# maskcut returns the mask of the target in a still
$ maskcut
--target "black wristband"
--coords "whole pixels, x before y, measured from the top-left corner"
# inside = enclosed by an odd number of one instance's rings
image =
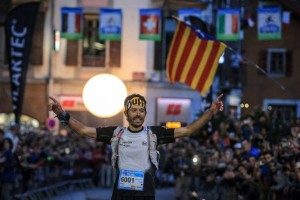
[[[60,122],[67,124],[68,124],[70,118],[70,114],[68,112],[64,111],[60,114],[55,116],[60,120]]]

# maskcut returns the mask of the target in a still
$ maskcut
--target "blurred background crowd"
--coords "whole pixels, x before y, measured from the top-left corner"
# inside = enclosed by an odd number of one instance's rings
[[[280,113],[275,111],[268,113],[259,109],[254,109],[252,113],[236,121],[220,112],[199,132],[188,138],[178,139],[174,144],[159,145],[160,157],[160,165],[156,175],[157,187],[175,187],[176,199],[233,200],[237,199],[244,200],[266,200],[297,199],[300,195],[300,120],[294,116],[290,122],[280,121]],[[85,137],[81,137],[73,133],[65,126],[60,127],[58,134],[54,134],[44,128],[37,129],[20,129],[14,126],[0,128],[0,135],[1,146],[0,159],[1,200],[13,196],[68,180],[90,179],[94,187],[112,187],[114,175],[110,159],[111,150],[109,145]]]

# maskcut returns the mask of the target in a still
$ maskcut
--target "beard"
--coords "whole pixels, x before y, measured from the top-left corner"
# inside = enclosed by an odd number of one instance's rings
[[[142,126],[144,122],[144,118],[140,116],[136,116],[134,117],[128,117],[128,123],[135,128],[138,128]]]

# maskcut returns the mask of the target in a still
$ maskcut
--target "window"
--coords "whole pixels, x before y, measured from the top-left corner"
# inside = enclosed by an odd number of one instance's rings
[[[268,75],[277,76],[284,76],[286,71],[286,49],[268,49],[267,54],[267,72],[270,74]]]
[[[105,67],[106,45],[105,41],[101,41],[98,36],[99,32],[99,15],[97,14],[85,14],[84,17],[84,29],[82,45],[82,66]]]
[[[259,64],[262,69],[269,75],[273,77],[279,77],[288,76],[292,75],[292,62],[293,64],[292,57],[293,59],[292,51],[282,48],[271,48],[269,49],[260,51],[259,54]],[[263,74],[259,69],[258,72],[259,74],[263,75]]]
[[[299,118],[300,114],[300,101],[292,100],[272,99],[264,99],[263,104],[264,109],[267,110],[270,114],[270,116],[276,116],[282,122],[288,124],[292,122],[295,118]]]
[[[285,124],[290,124],[295,118],[297,112],[297,106],[295,105],[287,105],[273,104],[269,104],[268,107],[268,109],[271,114],[271,118],[273,117],[277,117],[279,120]],[[274,116],[275,115],[277,116]]]
[[[83,30],[82,49],[82,61],[81,65],[84,67],[103,67],[107,66],[112,67],[121,67],[121,41],[109,41],[99,40],[99,14],[84,14]],[[68,41],[68,48],[67,61],[69,60],[69,65],[78,65],[74,58],[74,54],[77,55],[78,53],[77,47],[78,43],[77,41]],[[68,59],[69,54],[70,59]]]
[[[44,51],[43,53],[44,48],[43,44],[44,38],[44,31],[45,17],[45,13],[43,12],[38,12],[38,14],[36,18],[34,33],[32,41],[31,53],[30,60],[30,64],[35,65],[42,65],[43,63],[43,57]]]

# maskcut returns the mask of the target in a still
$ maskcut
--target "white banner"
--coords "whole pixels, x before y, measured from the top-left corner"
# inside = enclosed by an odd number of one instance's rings
[[[181,98],[157,98],[157,112],[156,120],[157,118],[157,123],[159,126],[162,122],[166,122],[170,121],[175,122],[189,123],[190,119],[190,117],[191,99]]]

